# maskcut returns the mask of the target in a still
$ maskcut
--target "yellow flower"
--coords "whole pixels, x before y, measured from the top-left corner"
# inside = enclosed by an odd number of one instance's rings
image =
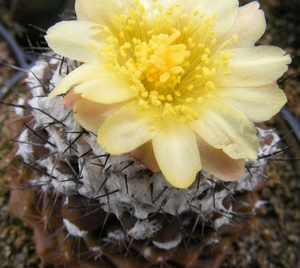
[[[253,46],[265,31],[265,18],[256,1],[239,8],[237,0],[188,0],[184,1],[164,0],[76,0],[76,7],[77,20],[58,23],[48,30],[46,39],[50,47],[58,54],[84,63],[64,78],[51,93],[50,97],[67,93],[63,101],[65,105],[73,109],[76,121],[86,129],[97,134],[99,144],[111,154],[131,153],[133,157],[154,171],[160,170],[172,185],[179,188],[186,188],[194,181],[197,173],[202,169],[226,181],[236,180],[243,176],[245,160],[257,158],[258,141],[253,123],[266,120],[278,112],[287,99],[275,82],[286,70],[290,59],[282,49],[270,46]]]

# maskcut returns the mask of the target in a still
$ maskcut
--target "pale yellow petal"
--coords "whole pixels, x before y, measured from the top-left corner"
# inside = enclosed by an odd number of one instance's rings
[[[220,149],[217,149],[209,145],[203,140],[198,136],[197,141],[200,154],[201,158],[202,168],[208,173],[213,175],[222,180],[227,181],[234,181],[240,179],[244,175],[245,163],[245,159],[233,159],[226,154]]]
[[[83,128],[96,134],[98,131],[99,127],[103,124],[107,117],[118,111],[124,104],[125,103],[118,103],[110,105],[101,104],[90,101],[84,99],[80,99],[80,100],[76,102],[73,108],[74,116],[75,119]]]
[[[108,153],[113,154],[119,154],[126,153],[132,151],[153,138],[157,132],[161,128],[157,121],[153,117],[155,111],[143,111],[137,103],[133,101],[129,103],[123,107],[117,112],[109,117],[100,128],[98,132],[98,142]],[[151,131],[151,126],[155,126],[157,128]]]
[[[234,87],[229,87],[219,88],[215,93],[216,96],[224,101],[229,104],[233,105],[238,109],[243,112],[248,119],[253,122],[259,122],[264,121],[270,119],[274,115],[278,113],[287,100],[285,95],[283,91],[279,89],[276,85],[265,85],[267,86],[257,87],[242,88]]]
[[[233,24],[232,28],[229,31],[224,38],[225,41],[231,39],[234,34],[238,34],[238,42],[232,42],[230,48],[241,47],[253,46],[256,41],[262,36],[266,28],[266,24],[264,15],[263,11],[259,9],[259,3],[255,1],[239,8],[236,19]]]
[[[259,46],[255,47],[227,50],[231,52],[232,56],[229,60],[229,65],[227,69],[231,74],[227,76],[219,75],[215,77],[214,84],[220,86],[246,87],[261,86],[275,82],[287,69],[287,65],[291,62],[290,56],[283,50],[277,47],[269,46]]]
[[[77,16],[77,20],[89,21],[109,27],[113,31],[118,31],[120,26],[114,19],[114,16],[126,15],[126,1],[116,0],[105,1],[93,0],[77,0],[75,5],[75,9]]]
[[[51,92],[49,96],[49,97],[53,97],[59,95],[64,94],[74,87],[74,86],[90,80],[95,79],[101,76],[102,72],[106,70],[105,66],[100,64],[95,65],[89,64],[84,64],[80,66],[74,70],[61,80]]]
[[[220,100],[210,100],[206,99],[199,109],[199,119],[191,123],[192,126],[202,139],[212,146],[218,149],[222,149],[229,156],[234,159],[246,158],[255,159],[257,158],[258,142],[256,135],[256,130],[252,123],[249,122],[243,113],[234,107]]]
[[[95,79],[84,82],[75,87],[74,90],[75,93],[82,93],[82,98],[92,101],[105,104],[109,104],[117,102],[121,102],[135,97],[136,93],[130,88],[129,82],[116,74],[108,71],[102,73],[100,78]]]
[[[155,4],[151,1],[147,0],[145,0],[141,1],[146,8],[146,12],[147,16],[150,20],[155,17],[156,14],[161,14],[163,18],[164,17],[172,20],[177,21],[179,16],[183,13],[185,12],[187,0],[176,1],[172,0],[157,0]],[[162,11],[161,7],[164,7]]]
[[[95,23],[86,21],[64,21],[56,24],[49,29],[45,38],[49,46],[54,52],[58,54],[78,61],[92,63],[97,63],[99,59],[98,51],[95,46],[99,47],[103,45],[102,41],[99,37],[99,34],[101,34],[101,30]]]
[[[172,121],[170,122],[165,122],[161,130],[154,137],[152,141],[154,153],[160,169],[170,184],[178,188],[186,188],[190,186],[195,179],[197,173],[201,168],[201,164],[200,157],[196,141],[196,137],[194,131],[186,124],[175,124],[175,126]]]
[[[236,17],[238,8],[238,0],[226,0],[226,4],[223,0],[217,0],[211,1],[205,0],[201,1],[197,0],[191,0],[187,1],[186,8],[188,14],[190,14],[197,10],[198,10],[200,14],[205,14],[205,18],[209,18],[215,14],[216,18],[214,21],[214,29],[216,32],[216,37],[223,36],[231,28],[234,21]]]

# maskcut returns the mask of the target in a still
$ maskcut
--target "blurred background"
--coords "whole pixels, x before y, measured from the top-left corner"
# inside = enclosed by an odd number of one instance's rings
[[[43,37],[43,31],[44,31],[57,22],[63,19],[70,19],[70,17],[74,17],[74,13],[73,9],[75,0],[26,0],[0,0],[1,11],[0,12],[1,22],[9,28],[20,45],[28,46],[28,39],[34,45],[38,43],[41,45],[44,44]]]

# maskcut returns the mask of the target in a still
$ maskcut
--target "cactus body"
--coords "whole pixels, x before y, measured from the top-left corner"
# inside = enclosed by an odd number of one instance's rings
[[[51,56],[49,60],[40,59],[29,73],[27,80],[32,96],[26,105],[20,100],[16,113],[24,117],[22,107],[31,111],[32,119],[21,132],[19,139],[18,159],[13,164],[19,171],[15,178],[10,203],[12,213],[33,227],[37,253],[47,262],[73,267],[158,267],[209,267],[219,267],[225,249],[239,234],[241,230],[250,230],[253,223],[255,205],[258,199],[256,193],[261,186],[263,169],[267,162],[265,155],[271,154],[276,150],[277,136],[273,131],[268,131],[257,128],[260,140],[259,159],[246,161],[245,174],[241,179],[235,182],[224,182],[201,170],[194,183],[187,189],[176,189],[169,184],[160,172],[154,173],[136,161],[127,154],[116,156],[107,154],[98,144],[95,134],[86,131],[74,121],[72,112],[61,104],[59,97],[50,99],[46,95],[68,71],[75,68],[76,63]],[[271,141],[265,142],[268,137]]]

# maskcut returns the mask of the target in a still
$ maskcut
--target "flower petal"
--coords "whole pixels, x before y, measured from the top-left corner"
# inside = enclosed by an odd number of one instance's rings
[[[62,104],[68,108],[68,109],[72,110],[74,105],[75,105],[75,103],[79,101],[81,99],[81,95],[79,94],[74,93],[74,90],[70,90],[63,99],[62,102]]]
[[[160,127],[157,124],[158,121],[153,118],[155,111],[146,111],[142,110],[140,106],[134,101],[132,101],[124,106],[117,112],[109,117],[100,128],[98,132],[98,141],[101,146],[105,148],[108,153],[113,154],[119,154],[126,153],[132,151],[153,138],[156,134]],[[156,126],[156,130],[150,130],[150,126]]]
[[[107,1],[91,0],[77,0],[75,6],[76,15],[78,20],[85,21],[90,21],[98,24],[107,26],[112,30],[119,31],[119,24],[114,20],[114,16],[119,16],[126,13],[125,12],[126,1],[114,0]]]
[[[169,183],[178,188],[187,188],[192,184],[195,179],[197,173],[201,168],[201,164],[200,157],[196,141],[196,137],[194,131],[186,124],[182,124],[174,125],[172,121],[170,122],[165,122],[161,130],[154,137],[152,141],[154,153],[160,169]]]
[[[203,170],[217,177],[222,180],[227,181],[234,181],[239,179],[243,176],[244,172],[245,163],[245,159],[233,159],[226,154],[220,149],[217,149],[209,145],[203,140],[198,136],[197,141],[201,159],[202,165]]]
[[[287,70],[287,66],[291,61],[290,56],[283,50],[277,47],[269,46],[259,46],[255,47],[227,50],[232,54],[232,58],[229,59],[229,65],[226,70],[230,71],[230,75],[226,76],[220,75],[215,77],[214,83],[216,86],[241,87],[246,87],[261,86],[273,83],[275,81]]]
[[[139,162],[144,165],[153,172],[157,172],[160,171],[159,167],[154,154],[152,143],[153,142],[149,141],[147,142],[136,149],[130,152],[130,154],[133,158]]]
[[[273,85],[267,85],[260,87],[253,87],[245,88],[229,87],[219,88],[215,93],[216,97],[221,99],[225,102],[236,107],[238,109],[243,112],[249,121],[255,122],[259,122],[264,121],[270,119],[274,115],[278,113],[287,100],[285,95],[283,91]]]
[[[187,13],[190,14],[194,12],[192,11],[198,10],[201,14],[205,14],[206,18],[208,18],[216,14],[216,18],[214,21],[214,28],[216,31],[216,38],[223,35],[231,28],[234,21],[236,17],[238,8],[238,0],[226,0],[226,5],[223,0],[219,0],[209,1],[205,1],[191,0],[187,2]]]
[[[243,113],[234,107],[220,100],[207,100],[200,105],[199,112],[199,120],[191,122],[192,126],[202,139],[212,146],[218,149],[222,149],[229,156],[234,159],[246,158],[255,159],[257,158],[258,142],[256,135],[256,129],[247,119]]]
[[[92,63],[98,63],[99,57],[97,49],[94,49],[95,46],[99,47],[103,44],[98,35],[102,33],[98,25],[92,22],[84,21],[63,21],[52,26],[47,32],[45,38],[49,46],[54,52],[58,54],[78,61]]]
[[[263,11],[259,9],[259,3],[255,1],[239,8],[238,9],[237,17],[236,18],[231,29],[226,33],[225,40],[231,39],[234,34],[237,34],[239,38],[238,42],[232,42],[229,48],[242,47],[253,46],[256,41],[262,36],[266,28],[266,24],[264,15]]]
[[[91,21],[109,27],[112,32],[118,33],[120,29],[120,24],[114,20],[114,16],[126,15],[129,13],[128,7],[136,7],[135,0],[122,0],[124,1],[116,0],[109,1],[89,0],[77,0],[76,3],[75,8],[78,20]],[[164,15],[167,11],[169,6],[174,5],[174,0],[161,0],[154,2],[147,0],[140,0],[140,4],[144,6],[145,10],[144,16],[149,18],[151,20],[154,14],[162,14]],[[172,10],[176,13],[170,16],[172,17],[182,13],[182,7],[177,7]],[[162,13],[156,10],[161,6],[167,7]]]
[[[110,105],[102,104],[101,104],[84,99],[80,99],[80,100],[76,102],[73,108],[74,116],[75,120],[85,129],[94,133],[97,133],[100,126],[103,124],[107,117],[116,112],[125,104],[123,103],[118,103]]]
[[[99,78],[102,72],[106,70],[105,66],[99,64],[95,65],[87,64],[83,64],[74,70],[61,80],[51,92],[49,95],[50,98],[59,95],[64,94],[69,91],[69,90],[74,88],[74,86],[90,80],[93,79]]]
[[[128,81],[122,78],[115,73],[110,71],[106,71],[101,73],[101,78],[90,80],[80,84],[74,87],[74,92],[78,94],[78,93],[82,93],[82,98],[92,101],[105,104],[109,104],[123,101],[127,100],[136,96],[135,92],[131,89]]]

